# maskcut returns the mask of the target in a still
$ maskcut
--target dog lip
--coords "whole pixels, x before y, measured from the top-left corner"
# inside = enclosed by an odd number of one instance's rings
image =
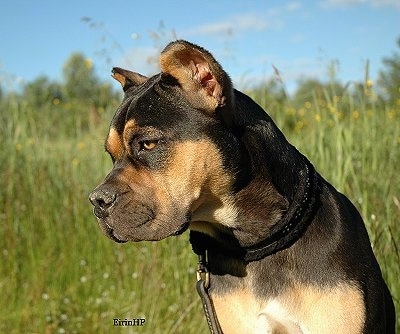
[[[188,228],[190,224],[190,221],[186,221],[179,229],[172,234],[173,236],[177,236],[183,234]]]
[[[114,233],[114,229],[107,223],[105,221],[104,225],[106,230],[107,235],[114,241],[118,243],[126,243],[127,241],[128,240],[123,240],[118,238]]]
[[[109,216],[107,215],[109,215],[107,210],[105,210],[98,206],[96,206],[93,208],[93,212],[96,217],[100,219],[104,219],[105,218]]]
[[[123,240],[119,239],[116,237],[114,236],[116,235],[111,234],[110,237],[112,240],[118,243],[127,243],[127,240]]]

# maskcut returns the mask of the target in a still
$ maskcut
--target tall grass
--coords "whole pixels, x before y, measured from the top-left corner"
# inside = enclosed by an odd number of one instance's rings
[[[91,211],[91,206],[87,199],[90,190],[101,181],[111,166],[109,159],[102,151],[104,136],[113,111],[106,112],[103,128],[83,131],[69,137],[64,133],[61,116],[58,125],[49,120],[45,111],[32,110],[28,106],[11,101],[2,111],[0,160],[2,175],[0,182],[0,284],[2,295],[0,302],[0,333],[89,333],[130,332],[127,328],[113,327],[113,318],[146,318],[144,332],[158,333],[179,332],[196,333],[202,328],[203,322],[200,303],[193,297],[195,257],[191,253],[186,236],[157,243],[117,245],[101,234]],[[55,126],[61,134],[56,135]]]
[[[79,119],[63,113],[53,118],[55,110],[35,110],[21,101],[9,99],[0,111],[0,132],[2,147],[0,151],[0,287],[2,294],[0,301],[0,333],[144,333],[199,333],[208,332],[200,301],[195,292],[195,274],[196,257],[191,253],[187,234],[160,242],[117,245],[103,236],[96,225],[87,196],[91,189],[100,182],[111,166],[108,157],[102,153],[103,139],[114,110],[107,110],[102,116],[101,126],[82,130]],[[400,112],[398,107],[380,107],[376,105],[344,102],[345,98],[327,94],[327,98],[323,103],[317,99],[305,101],[303,106],[293,108],[289,104],[269,111],[290,141],[306,154],[324,176],[355,203],[364,217],[375,252],[399,310],[400,304],[399,266],[400,177],[396,167],[400,164]],[[146,318],[144,327],[113,327],[113,318],[125,319]],[[262,104],[263,95],[253,97]],[[82,110],[82,118],[89,114]]]

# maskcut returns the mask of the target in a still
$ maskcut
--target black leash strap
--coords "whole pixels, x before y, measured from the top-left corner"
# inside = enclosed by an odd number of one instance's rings
[[[196,288],[202,302],[205,315],[209,329],[211,334],[223,334],[217,318],[213,303],[208,292],[209,287],[210,283],[209,273],[207,267],[207,253],[199,255],[199,259],[197,271],[197,281]]]

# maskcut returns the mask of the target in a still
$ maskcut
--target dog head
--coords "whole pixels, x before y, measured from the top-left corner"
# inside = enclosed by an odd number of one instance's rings
[[[103,182],[90,195],[90,200],[94,206],[94,212],[102,229],[109,237],[118,242],[149,240],[157,240],[182,233],[191,225],[207,223],[205,229],[211,229],[222,219],[225,225],[233,224],[237,214],[233,201],[234,188],[237,184],[237,176],[242,159],[240,145],[225,121],[224,111],[233,108],[233,89],[229,78],[212,56],[206,50],[185,41],[177,41],[168,45],[160,56],[161,73],[149,78],[120,68],[113,68],[113,77],[121,83],[125,94],[122,102],[113,117],[105,143],[105,148],[113,160],[114,166]]]

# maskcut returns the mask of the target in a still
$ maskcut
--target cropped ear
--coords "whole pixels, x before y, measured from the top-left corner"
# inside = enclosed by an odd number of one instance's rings
[[[220,65],[208,51],[198,46],[183,40],[179,40],[169,44],[162,52],[160,58],[160,63],[161,71],[170,75],[177,79],[190,102],[196,107],[208,111],[215,111],[216,107],[221,107],[231,103],[231,99],[233,95],[233,90],[230,78],[225,72]]]
[[[138,73],[132,72],[131,71],[116,67],[115,66],[112,70],[112,77],[117,80],[121,84],[124,91],[128,90],[130,87],[139,85],[145,82],[148,78]]]

